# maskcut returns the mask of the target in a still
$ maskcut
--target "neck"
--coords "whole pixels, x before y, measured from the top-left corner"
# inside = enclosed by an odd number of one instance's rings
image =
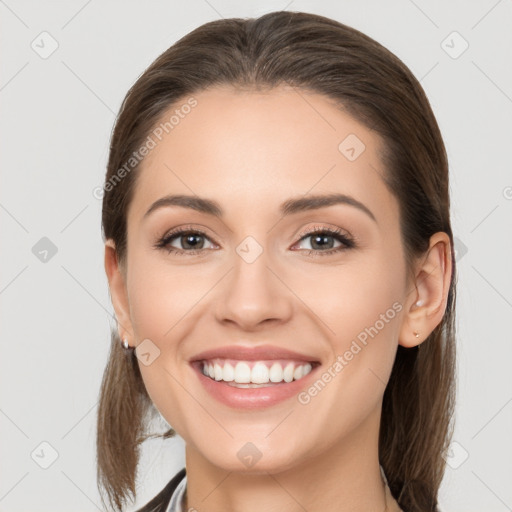
[[[240,512],[253,512],[286,510],[292,512],[365,512],[369,511],[384,512],[386,507],[386,494],[380,471],[378,456],[378,436],[380,411],[367,419],[364,424],[358,425],[351,433],[329,449],[308,458],[304,457],[289,469],[254,473],[230,471],[211,464],[202,454],[187,444],[186,449],[187,489],[186,510],[200,510],[204,512],[224,512],[231,509]]]

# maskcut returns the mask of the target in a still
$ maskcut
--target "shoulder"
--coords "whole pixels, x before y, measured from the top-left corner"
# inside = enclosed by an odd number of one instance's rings
[[[145,505],[141,508],[135,512],[165,512],[170,500],[172,495],[181,481],[182,481],[186,474],[186,468],[182,468],[166,485],[160,492]]]

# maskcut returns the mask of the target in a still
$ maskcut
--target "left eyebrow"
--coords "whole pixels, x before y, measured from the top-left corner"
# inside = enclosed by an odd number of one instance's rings
[[[280,207],[280,212],[282,216],[286,216],[305,211],[314,210],[339,204],[345,204],[356,208],[363,212],[375,222],[378,222],[371,210],[358,200],[351,196],[343,194],[330,194],[326,195],[311,195],[307,197],[301,196],[289,199],[282,203]],[[145,214],[143,218],[147,217],[156,210],[165,207],[177,206],[191,209],[220,218],[225,214],[217,202],[213,200],[196,196],[186,195],[168,195],[159,199],[152,204]]]
[[[293,198],[286,201],[282,204],[280,209],[283,216],[310,210],[318,209],[339,204],[344,204],[355,207],[366,214],[375,222],[377,222],[375,217],[371,210],[358,200],[351,196],[343,194],[329,194],[327,195],[315,195],[306,197],[302,196],[298,198]]]

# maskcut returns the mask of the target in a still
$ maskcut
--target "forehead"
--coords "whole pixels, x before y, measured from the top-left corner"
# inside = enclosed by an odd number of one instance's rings
[[[360,123],[326,96],[282,85],[269,91],[236,90],[228,85],[209,89],[193,95],[196,103],[193,108],[179,109],[189,98],[177,103],[162,116],[158,136],[152,135],[156,144],[139,168],[140,173],[130,211],[131,215],[141,218],[151,203],[164,195],[174,193],[193,194],[214,199],[225,206],[224,210],[229,211],[232,204],[234,214],[237,203],[249,208],[261,206],[263,202],[270,207],[273,201],[280,204],[289,197],[311,193],[339,192],[349,194],[385,213],[393,201],[382,180],[383,168],[379,158],[382,141],[379,136]]]

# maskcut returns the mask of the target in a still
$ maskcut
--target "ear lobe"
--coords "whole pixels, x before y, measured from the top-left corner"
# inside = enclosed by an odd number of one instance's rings
[[[414,292],[409,294],[409,298],[404,308],[406,312],[399,336],[399,344],[408,348],[416,346],[423,342],[442,321],[446,308],[452,270],[451,257],[451,243],[448,235],[442,231],[431,236],[429,249],[427,254],[419,265],[414,282]]]
[[[120,266],[117,255],[113,239],[108,239],[105,243],[105,251],[104,264],[109,286],[110,294],[118,326],[119,335],[122,339],[127,336],[133,338],[133,331],[129,311],[129,304],[126,283],[126,271]]]

